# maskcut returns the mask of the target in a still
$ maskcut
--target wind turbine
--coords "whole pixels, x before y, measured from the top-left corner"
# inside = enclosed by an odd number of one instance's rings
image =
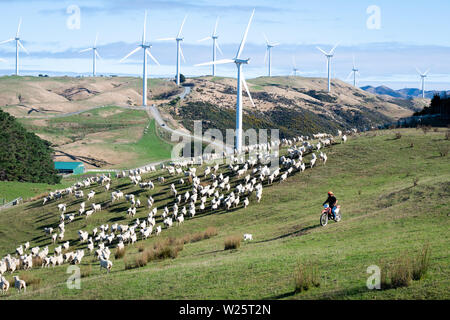
[[[356,74],[359,74],[359,69],[356,68],[355,63],[355,58],[353,55],[353,66],[352,70],[348,76],[347,79],[352,75],[353,72],[353,86],[356,87]]]
[[[417,67],[416,69],[421,78],[422,88],[422,97],[424,100],[425,96],[425,78],[427,77],[429,70],[428,70],[424,73],[422,73]]]
[[[156,58],[151,54],[150,50],[152,46],[151,44],[146,44],[145,39],[146,41],[146,29],[147,15],[147,11],[145,11],[145,15],[143,32],[142,37],[142,44],[132,51],[122,59],[119,61],[122,62],[132,55],[137,52],[141,49],[144,49],[143,60],[143,107],[147,106],[147,55],[158,65],[160,65]]]
[[[326,56],[327,60],[327,64],[328,82],[328,92],[331,92],[331,76],[330,72],[331,64],[331,59],[334,55],[334,51],[338,45],[337,43],[331,50],[329,53],[325,52],[325,51],[318,47],[316,48],[320,51]]]
[[[171,41],[176,40],[177,44],[177,54],[176,75],[176,84],[179,85],[180,83],[180,72],[181,68],[180,55],[184,62],[186,62],[181,47],[181,43],[184,39],[181,35],[183,27],[187,17],[187,15],[186,15],[182,23],[176,38],[162,38],[157,40],[162,41]]]
[[[16,41],[16,64],[15,75],[19,75],[19,47],[23,50],[28,54],[30,53],[25,49],[25,48],[20,40],[21,40],[19,36],[21,24],[22,22],[22,18],[20,18],[18,27],[17,32],[15,38],[13,38],[0,42],[0,44],[12,42],[12,41]]]
[[[292,76],[293,74],[296,78],[297,74],[297,73],[299,70],[296,65],[296,62],[294,54],[292,57],[293,61],[293,68],[291,74]]]
[[[233,59],[223,59],[205,63],[197,64],[194,66],[201,66],[215,64],[220,64],[235,63],[237,68],[237,91],[236,114],[236,126],[235,147],[236,151],[240,154],[242,147],[242,116],[243,118],[242,109],[242,85],[244,86],[246,91],[253,106],[255,107],[255,105],[252,98],[243,73],[242,70],[242,65],[249,63],[250,58],[245,59],[241,59],[240,57],[244,48],[249,29],[254,15],[255,10],[253,10],[246,29],[236,55]]]
[[[223,56],[223,53],[218,44],[217,25],[218,27],[219,17],[217,17],[217,18],[214,30],[212,35],[199,40],[198,41],[198,42],[202,42],[208,40],[213,40],[213,60],[211,61],[215,62],[216,60],[216,48]],[[215,76],[216,65],[214,64],[212,64],[212,76]]]
[[[271,49],[274,47],[279,45],[279,43],[270,43],[266,35],[263,33],[266,43],[266,51],[264,60],[265,64],[267,61],[267,56],[268,58],[268,76],[271,77]]]
[[[91,48],[85,49],[80,51],[80,53],[86,52],[92,50],[93,52],[93,77],[97,76],[96,75],[96,59],[97,57],[101,59],[100,55],[98,53],[97,44],[98,38],[98,34],[97,32],[96,38],[94,44],[95,45]]]

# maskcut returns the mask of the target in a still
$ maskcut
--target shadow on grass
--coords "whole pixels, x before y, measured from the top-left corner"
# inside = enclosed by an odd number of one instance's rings
[[[314,226],[310,226],[285,234],[269,239],[259,241],[255,241],[252,243],[263,243],[277,240],[293,236],[299,236],[307,234],[310,230],[314,229],[319,227],[321,225],[312,225]]]
[[[292,296],[296,294],[295,291],[290,291],[292,292],[288,292],[281,294],[273,296],[262,298],[262,300],[277,300],[285,298]]]

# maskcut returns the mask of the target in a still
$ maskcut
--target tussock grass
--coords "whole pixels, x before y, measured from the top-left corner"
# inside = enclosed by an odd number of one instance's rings
[[[126,248],[125,247],[121,249],[119,248],[117,248],[115,252],[115,259],[117,260],[123,258],[126,252]]]
[[[39,289],[41,284],[42,279],[32,274],[27,272],[28,273],[20,273],[19,278],[22,280],[24,280],[28,288],[30,287],[35,290]],[[11,280],[10,284],[13,288],[14,284],[14,279]]]
[[[320,287],[320,279],[318,273],[318,268],[312,263],[303,263],[299,261],[297,264],[294,274],[294,292],[297,293],[308,290],[313,287]]]
[[[92,272],[92,265],[88,265],[86,266],[82,266],[80,269],[80,274],[81,278],[85,278],[90,276]]]
[[[242,240],[240,236],[230,236],[225,239],[224,246],[224,250],[228,250],[237,249],[240,247],[241,241]]]
[[[428,242],[421,250],[417,255],[413,261],[412,266],[412,279],[415,280],[421,280],[427,273],[430,265],[431,249],[430,245]]]

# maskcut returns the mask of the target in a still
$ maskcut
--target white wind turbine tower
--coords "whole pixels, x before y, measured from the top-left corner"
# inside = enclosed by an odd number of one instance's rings
[[[212,50],[213,48],[212,55],[213,57],[212,62],[214,62],[216,61],[216,48],[223,56],[223,53],[219,46],[218,41],[217,28],[219,20],[219,17],[217,17],[217,18],[214,30],[212,35],[202,39],[198,40],[198,42],[202,42],[208,40],[213,40]],[[216,66],[214,63],[212,65],[212,76],[215,76]]]
[[[356,87],[356,74],[359,74],[359,69],[356,68],[355,63],[355,58],[353,55],[353,65],[352,70],[348,76],[347,79],[353,74],[353,86]]]
[[[141,49],[144,49],[143,54],[143,107],[147,106],[147,55],[158,65],[160,65],[156,58],[151,54],[150,50],[152,46],[151,44],[146,44],[145,39],[146,41],[146,27],[147,15],[147,11],[145,11],[145,15],[143,32],[142,37],[142,44],[132,51],[122,59],[119,61],[122,62],[132,55],[137,52]]]
[[[271,66],[272,62],[271,57],[271,52],[272,48],[279,45],[279,43],[270,43],[266,35],[263,33],[266,43],[266,51],[264,61],[266,64],[267,60],[267,56],[268,58],[268,76],[271,77]]]
[[[96,60],[97,56],[100,60],[101,59],[100,55],[98,53],[97,44],[98,38],[98,34],[97,32],[96,38],[94,44],[95,45],[91,48],[85,49],[80,51],[80,53],[86,52],[92,50],[93,52],[93,74],[92,72],[93,77],[96,77]]]
[[[236,151],[240,154],[242,147],[242,85],[244,86],[246,91],[253,106],[255,107],[254,103],[251,97],[250,92],[245,79],[244,75],[242,71],[242,65],[249,63],[250,58],[246,59],[241,59],[240,57],[245,45],[246,40],[248,33],[254,14],[255,10],[253,10],[243,37],[237,52],[235,58],[231,59],[225,59],[204,63],[194,65],[197,66],[201,66],[214,64],[218,64],[235,63],[237,68],[237,92],[236,115],[236,126],[235,147]]]
[[[179,85],[180,83],[180,76],[181,66],[180,55],[185,63],[185,58],[183,52],[182,53],[181,43],[184,39],[181,35],[183,27],[185,23],[187,16],[188,15],[186,15],[182,23],[176,38],[167,38],[157,39],[160,41],[171,41],[176,40],[177,44],[177,53],[176,74],[176,84]]]
[[[16,65],[15,74],[18,75],[19,75],[19,47],[23,50],[28,54],[30,53],[25,49],[25,48],[21,42],[20,40],[21,40],[19,36],[21,24],[22,22],[22,18],[20,18],[18,27],[17,32],[15,38],[13,38],[0,42],[0,44],[16,41]]]
[[[319,50],[326,56],[327,60],[327,64],[328,82],[328,92],[331,92],[331,73],[330,75],[331,67],[331,59],[334,55],[334,51],[338,45],[337,43],[331,50],[329,53],[325,52],[325,51],[318,47],[316,48]]]
[[[424,100],[425,96],[425,79],[428,75],[429,70],[427,70],[427,71],[423,73],[417,68],[416,69],[416,70],[420,76],[421,77],[422,91],[422,97]]]

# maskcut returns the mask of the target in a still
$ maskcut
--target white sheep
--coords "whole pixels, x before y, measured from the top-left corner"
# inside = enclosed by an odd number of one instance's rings
[[[103,267],[104,268],[106,269],[108,273],[110,272],[113,265],[111,261],[109,260],[105,260],[101,258],[100,259],[100,271]]]
[[[345,135],[341,137],[343,138],[342,139],[342,140],[344,144],[347,140],[347,136]]]
[[[19,292],[23,289],[24,292],[26,292],[26,282],[24,280],[20,280],[19,276],[14,276],[15,283],[15,287]]]
[[[0,278],[0,288],[2,292],[2,294],[5,294],[9,289],[10,285],[8,281],[2,276]]]
[[[244,241],[248,241],[253,240],[252,235],[253,234],[244,234],[243,239],[244,237]]]

